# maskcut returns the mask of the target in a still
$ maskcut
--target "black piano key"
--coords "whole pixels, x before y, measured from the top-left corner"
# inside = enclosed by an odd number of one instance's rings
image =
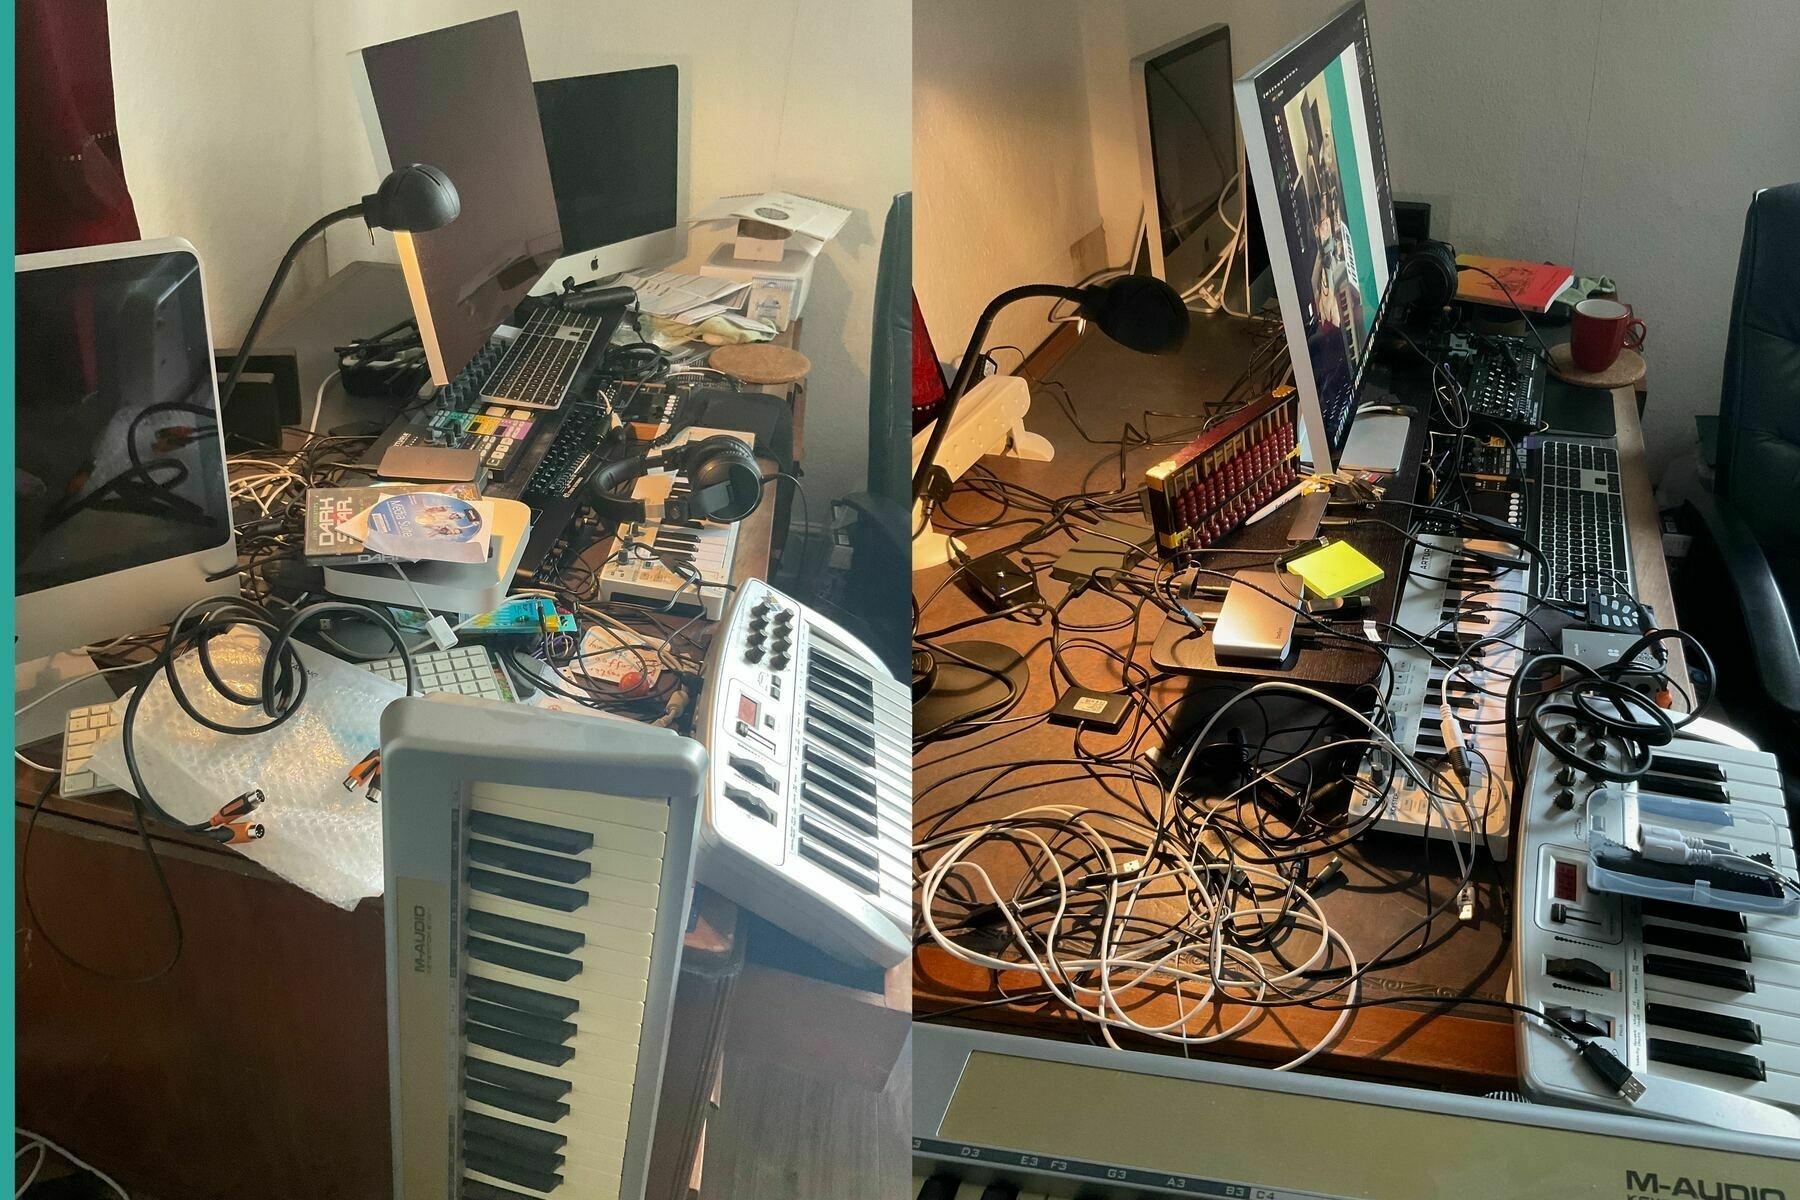
[[[986,1185],[981,1194],[980,1200],[1017,1200],[1020,1192],[1018,1187],[1008,1182],[1000,1181]]]
[[[1653,1062],[1705,1071],[1753,1081],[1767,1081],[1764,1061],[1752,1055],[1666,1039],[1650,1038],[1647,1043],[1647,1057]]]
[[[465,1021],[464,1035],[466,1042],[510,1055],[515,1058],[555,1067],[566,1065],[575,1055],[570,1047],[515,1034],[471,1021]]]
[[[1662,925],[1647,923],[1642,926],[1642,939],[1645,944],[1680,950],[1735,962],[1751,962],[1752,958],[1748,944],[1743,939],[1724,934],[1701,932]]]
[[[879,829],[878,822],[865,811],[847,804],[839,798],[820,789],[809,782],[803,782],[801,795],[803,802],[828,813],[847,826],[871,837],[877,836]]]
[[[509,1182],[541,1192],[549,1192],[561,1185],[562,1177],[558,1173],[535,1170],[506,1159],[491,1157],[465,1146],[463,1150],[463,1161],[464,1169],[503,1179]]]
[[[807,715],[818,719],[855,745],[873,748],[876,744],[872,728],[866,724],[861,724],[846,718],[820,702],[809,700],[806,706]]]
[[[563,854],[579,854],[592,848],[594,841],[592,833],[490,813],[471,811],[467,817],[470,832],[484,837]]]
[[[916,1200],[955,1200],[960,1184],[960,1179],[946,1174],[936,1174],[926,1179],[917,1194]]]
[[[542,978],[563,982],[570,980],[581,973],[582,965],[579,960],[561,955],[555,955],[478,937],[469,937],[466,941],[466,951],[471,958]]]
[[[521,1192],[488,1184],[484,1181],[465,1179],[460,1184],[460,1200],[535,1200],[535,1198]]]
[[[563,929],[472,909],[467,915],[467,924],[471,931],[533,948],[570,955],[585,946],[585,935],[578,931]]]
[[[477,1154],[486,1158],[513,1162],[529,1169],[544,1171],[558,1171],[563,1165],[566,1158],[562,1153],[544,1153],[519,1147],[504,1141],[490,1138],[465,1130],[463,1146],[466,1153]]]
[[[1760,1027],[1756,1022],[1740,1017],[1688,1008],[1674,1004],[1652,1002],[1645,1005],[1645,1019],[1650,1024],[1741,1043],[1754,1045],[1762,1042]]]
[[[865,721],[873,723],[876,715],[871,697],[845,690],[837,684],[828,680],[815,682],[810,676],[807,690],[810,695],[827,699],[842,709]]]
[[[797,846],[803,856],[867,894],[879,894],[879,881],[875,873],[859,870],[803,836]]]
[[[485,978],[471,972],[465,978],[464,989],[468,996],[517,1010],[559,1020],[565,1020],[579,1012],[579,1002],[575,999]]]
[[[591,873],[591,866],[582,860],[543,853],[478,839],[471,839],[466,847],[469,860],[518,874],[559,883],[572,884],[586,879]]]
[[[1742,914],[1733,911],[1707,908],[1675,902],[1652,899],[1640,899],[1640,913],[1645,917],[1709,927],[1735,933],[1747,933],[1747,925]]]
[[[809,813],[802,812],[800,816],[800,826],[802,837],[810,837],[829,847],[850,860],[873,871],[878,869],[880,860],[876,851],[864,844],[854,841]]]
[[[498,1029],[555,1044],[564,1044],[577,1034],[577,1027],[571,1022],[525,1012],[484,1001],[471,999],[464,1002],[464,1013],[467,1018]]]
[[[466,1078],[500,1087],[510,1088],[546,1100],[561,1100],[572,1088],[572,1084],[566,1080],[523,1070],[465,1055],[464,1070]]]
[[[1658,774],[1682,776],[1693,779],[1722,783],[1726,781],[1727,776],[1722,766],[1715,762],[1680,757],[1670,754],[1658,754],[1652,753],[1649,765],[1650,771]]]
[[[557,911],[570,912],[577,911],[586,905],[588,898],[585,892],[472,867],[467,874],[469,885],[478,891],[523,903]]]
[[[567,1139],[564,1135],[522,1125],[481,1113],[465,1112],[462,1116],[464,1132],[479,1132],[488,1137],[544,1152],[558,1152],[566,1145]]]
[[[556,1123],[569,1113],[569,1105],[558,1101],[549,1101],[530,1096],[524,1093],[475,1081],[465,1081],[464,1091],[468,1100],[503,1110],[546,1123]]]
[[[871,815],[877,814],[874,785],[866,775],[849,775],[833,769],[821,756],[808,753],[802,767],[802,784],[811,783]]]
[[[1723,785],[1715,782],[1676,775],[1659,774],[1653,771],[1640,778],[1639,783],[1640,790],[1712,803],[1725,804],[1730,802],[1730,797]]]
[[[1753,976],[1747,970],[1666,955],[1646,954],[1644,960],[1645,971],[1649,974],[1742,993],[1751,993],[1756,990]]]
[[[805,731],[807,738],[821,742],[848,758],[867,767],[874,767],[876,759],[872,749],[856,744],[816,717],[810,715],[805,718]]]

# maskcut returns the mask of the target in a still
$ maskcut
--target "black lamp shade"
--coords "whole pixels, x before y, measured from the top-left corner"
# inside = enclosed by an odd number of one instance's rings
[[[1084,289],[1079,311],[1082,316],[1093,321],[1110,339],[1131,350],[1149,354],[1171,353],[1182,345],[1189,327],[1189,313],[1179,294],[1164,281],[1151,276],[1126,274]]]
[[[455,219],[460,213],[460,198],[454,185],[442,171],[435,167],[422,164],[411,164],[394,169],[381,183],[376,192],[363,197],[363,214],[368,227],[409,232],[422,232],[441,228]]]

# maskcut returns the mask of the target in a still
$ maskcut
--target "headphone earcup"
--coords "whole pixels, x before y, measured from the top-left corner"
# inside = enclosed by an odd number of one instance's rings
[[[762,474],[753,451],[744,441],[730,435],[713,435],[688,448],[685,457],[690,488],[690,516],[720,522],[739,521],[751,514],[760,503],[762,492]]]

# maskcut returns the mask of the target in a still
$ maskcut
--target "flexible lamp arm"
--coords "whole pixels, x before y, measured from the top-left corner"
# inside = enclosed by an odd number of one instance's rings
[[[238,381],[251,355],[256,338],[288,273],[301,251],[327,228],[340,221],[364,215],[366,202],[358,202],[323,216],[303,231],[286,252],[245,334],[219,395],[221,411],[228,404]]]
[[[945,397],[912,480],[912,495],[915,502],[922,496],[940,446],[948,430],[958,401],[977,381],[983,346],[993,322],[1001,311],[1016,301],[1032,298],[1062,298],[1081,304],[1091,298],[1086,289],[1066,285],[1032,284],[1014,288],[997,295],[984,309],[974,328],[960,364],[958,372]]]

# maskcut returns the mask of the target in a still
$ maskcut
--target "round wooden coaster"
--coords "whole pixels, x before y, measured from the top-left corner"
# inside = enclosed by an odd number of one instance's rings
[[[1604,389],[1612,389],[1632,385],[1644,378],[1646,371],[1645,361],[1639,352],[1628,348],[1622,349],[1619,357],[1606,371],[1596,372],[1583,371],[1573,364],[1569,343],[1562,343],[1551,347],[1550,373],[1559,379],[1576,385]]]
[[[805,378],[810,370],[810,362],[804,354],[792,348],[765,343],[748,343],[720,347],[709,355],[708,365],[752,385],[777,385],[795,383]]]

